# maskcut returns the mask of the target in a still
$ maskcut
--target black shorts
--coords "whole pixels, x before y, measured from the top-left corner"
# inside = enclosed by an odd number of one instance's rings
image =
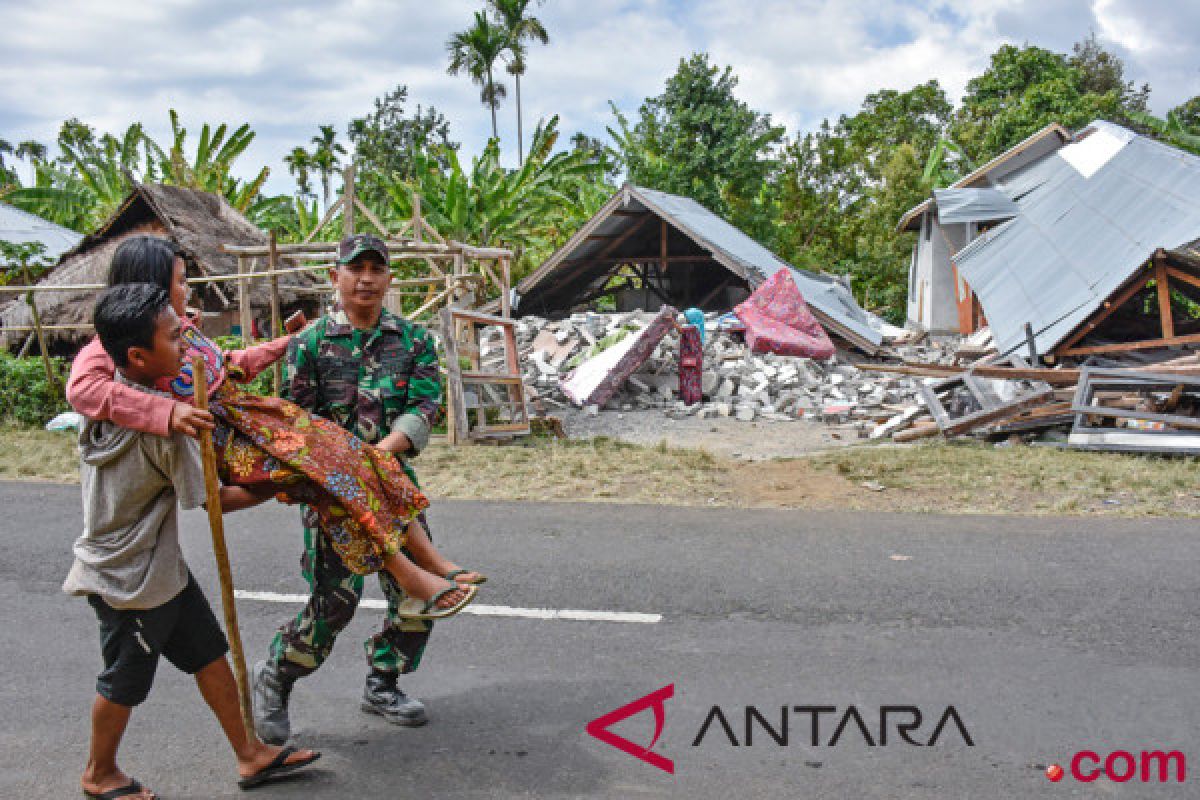
[[[136,706],[145,700],[150,691],[160,654],[184,673],[193,674],[226,654],[229,645],[203,592],[189,572],[188,584],[176,597],[161,606],[143,610],[119,610],[113,608],[97,595],[89,595],[88,599],[98,618],[105,669],[97,676],[97,693],[118,705]]]

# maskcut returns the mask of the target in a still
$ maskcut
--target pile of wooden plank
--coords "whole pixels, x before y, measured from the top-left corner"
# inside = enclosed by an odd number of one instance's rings
[[[993,354],[966,366],[906,362],[899,364],[858,364],[858,369],[921,377],[920,402],[876,426],[869,436],[901,442],[936,436],[973,436],[993,440],[1011,437],[1034,438],[1055,430],[1066,446],[1084,449],[1159,453],[1200,454],[1200,355],[1192,354],[1153,364],[1086,364],[1076,367],[1032,367],[1016,355],[1001,364]]]

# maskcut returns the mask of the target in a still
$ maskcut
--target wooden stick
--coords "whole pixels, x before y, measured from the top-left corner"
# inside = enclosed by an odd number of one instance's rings
[[[34,297],[34,292],[30,291],[26,298],[29,308],[43,363],[47,381],[51,388],[57,392],[59,385],[54,373],[45,340],[39,314]],[[22,269],[27,284],[33,283],[31,274],[27,266]]]
[[[355,165],[349,164],[343,171],[343,193],[342,197],[343,219],[343,237],[352,236],[355,232]]]
[[[271,231],[269,241],[268,270],[270,274],[270,293],[271,329],[268,338],[273,339],[281,334],[281,316],[278,278],[274,273],[278,265],[277,243],[275,231]],[[282,384],[282,369],[279,359],[272,366],[274,395],[279,398]]]
[[[239,324],[243,346],[248,347],[253,344],[252,329],[252,312],[250,306],[248,290],[245,277],[249,271],[247,267],[246,259],[242,257],[237,257],[237,274],[239,278],[237,285],[239,312]]]
[[[201,431],[200,440],[205,479],[206,503],[218,572],[225,626],[233,663],[233,669],[239,692],[239,700],[247,736],[252,739],[256,737],[252,711],[252,703],[244,653],[240,636],[234,594],[234,587],[224,533],[215,451],[211,431]],[[207,374],[204,360],[197,355],[192,362],[196,407],[201,410],[208,410],[208,397]]]

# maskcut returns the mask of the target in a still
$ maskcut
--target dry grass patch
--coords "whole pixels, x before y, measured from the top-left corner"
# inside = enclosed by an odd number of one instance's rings
[[[436,498],[637,503],[676,505],[729,505],[735,500],[723,476],[728,473],[729,463],[703,450],[674,449],[663,443],[653,447],[636,446],[599,437],[589,441],[576,441],[533,438],[503,445],[455,447],[439,444],[430,445],[416,463],[423,487]]]
[[[663,504],[668,505],[958,513],[1095,514],[1200,516],[1200,459],[1093,453],[1024,446],[998,448],[974,442],[933,442],[914,446],[848,447],[805,458],[748,463],[730,460],[702,450],[628,444],[604,438],[582,441],[533,438],[495,446],[454,447],[433,443],[415,463],[424,487],[434,498]],[[0,428],[0,479],[78,481],[78,462],[73,434]]]
[[[1200,515],[1200,459],[1112,453],[1097,453],[1031,446],[996,447],[982,443],[938,441],[911,447],[846,448],[811,458],[812,467],[837,474],[856,487],[867,481],[884,485],[883,492],[855,493],[848,507],[927,512],[1064,514],[1089,513],[1129,515]]]
[[[78,481],[79,460],[75,432],[55,432],[33,429],[11,429],[0,429],[0,480],[41,480],[70,483]]]

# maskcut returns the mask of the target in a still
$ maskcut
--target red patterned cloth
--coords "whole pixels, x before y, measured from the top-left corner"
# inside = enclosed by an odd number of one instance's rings
[[[689,406],[701,402],[702,396],[703,349],[699,330],[693,325],[686,325],[681,327],[679,357],[679,385],[681,400]]]
[[[824,359],[831,357],[835,349],[827,334],[808,308],[789,271],[782,268],[756,289],[748,299],[735,308],[734,312],[746,327],[745,335],[747,344],[753,352]]]
[[[351,571],[361,575],[380,571],[387,555],[396,554],[405,543],[407,526],[430,502],[413,483],[393,454],[365,443],[333,422],[311,414],[287,400],[250,394],[226,381],[215,392],[209,407],[219,423],[214,437],[220,477],[227,484],[273,491],[280,502],[307,504],[315,511],[337,554]]]
[[[371,446],[331,421],[312,414],[285,399],[256,396],[237,387],[241,369],[228,361],[225,352],[193,326],[185,326],[186,357],[180,376],[161,382],[161,389],[185,401],[193,401],[192,357],[202,357],[212,391],[209,408],[218,422],[214,437],[220,476],[224,483],[274,493],[281,503],[305,503],[314,510],[333,547],[348,569],[359,575],[381,571],[387,556],[397,553],[405,544],[408,525],[430,502],[407,476],[394,454]]]

